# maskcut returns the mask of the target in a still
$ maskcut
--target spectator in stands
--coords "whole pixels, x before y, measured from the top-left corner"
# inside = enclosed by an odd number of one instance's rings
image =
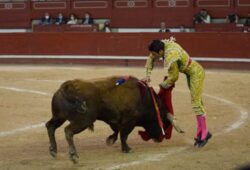
[[[47,11],[44,15],[44,16],[40,21],[40,25],[49,25],[53,23],[53,20]]]
[[[195,24],[206,23],[207,24],[211,23],[211,18],[207,11],[208,10],[202,9],[194,16],[194,20]]]
[[[248,17],[247,17],[244,25],[246,26],[250,26],[250,11],[248,14]]]
[[[166,26],[165,22],[161,22],[160,24],[160,28],[159,32],[169,32],[171,31],[167,28],[166,27]]]
[[[185,28],[182,24],[179,29],[179,32],[186,32]]]
[[[75,15],[76,14],[71,13],[70,16],[69,20],[68,20],[67,24],[77,24],[78,21]]]
[[[103,31],[106,32],[112,32],[111,28],[110,27],[110,21],[106,21],[104,24]]]
[[[92,33],[93,32],[98,32],[98,31],[97,27],[93,27]]]
[[[55,21],[55,24],[59,25],[67,23],[66,22],[66,20],[62,13],[59,13],[58,16]]]
[[[90,14],[90,12],[89,14],[88,12],[84,14],[84,18],[82,20],[82,24],[86,25],[90,25],[94,23],[93,20],[93,19]]]
[[[239,16],[238,15],[234,13],[230,13],[230,14],[226,16],[226,23],[236,23],[236,25],[239,21]]]
[[[250,27],[244,27],[243,32],[246,33],[250,32]]]

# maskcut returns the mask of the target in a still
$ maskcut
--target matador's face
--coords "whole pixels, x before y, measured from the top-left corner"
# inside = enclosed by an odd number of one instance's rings
[[[162,50],[160,50],[159,53],[155,52],[156,51],[151,51],[151,53],[154,59],[159,59],[164,57],[164,51]]]

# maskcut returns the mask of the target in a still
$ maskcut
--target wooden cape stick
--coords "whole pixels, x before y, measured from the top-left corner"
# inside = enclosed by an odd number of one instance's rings
[[[153,91],[154,91],[152,87],[150,87],[150,92],[153,99],[154,104],[157,115],[158,123],[162,131],[162,134],[165,135],[165,130],[164,132],[163,124],[160,114],[159,108],[155,98],[154,95]],[[168,113],[167,112],[167,117],[173,126],[176,131],[180,133],[184,133],[184,132],[176,123],[172,115]]]
[[[150,87],[150,91],[154,104],[155,108],[158,121],[158,123],[162,131],[162,133],[165,137],[165,132],[163,127],[163,123],[161,118],[159,108],[157,104],[156,100],[154,96],[153,89],[154,88]]]

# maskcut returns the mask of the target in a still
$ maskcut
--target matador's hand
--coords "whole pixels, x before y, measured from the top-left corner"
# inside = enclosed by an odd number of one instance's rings
[[[146,76],[146,77],[142,79],[142,81],[147,83],[151,82],[150,76]]]
[[[160,87],[165,89],[169,89],[172,85],[168,85],[167,83],[163,82],[159,84]]]

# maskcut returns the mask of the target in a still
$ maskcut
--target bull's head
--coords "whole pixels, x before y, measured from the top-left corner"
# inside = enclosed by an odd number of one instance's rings
[[[141,85],[142,83],[140,85],[139,83],[140,90],[144,92],[143,95],[143,105],[145,110],[143,110],[147,113],[145,117],[144,116],[143,127],[144,127],[146,131],[145,132],[139,131],[139,133],[144,140],[148,140],[152,138],[153,140],[157,142],[161,142],[165,136],[166,139],[169,139],[171,136],[172,126],[169,125],[172,125],[178,132],[183,133],[183,132],[176,124],[173,117],[168,111],[165,104],[163,104],[163,102],[165,103],[165,97],[166,91],[161,90],[159,94],[157,95],[153,89],[153,88],[149,87],[146,85]],[[160,114],[161,120],[163,124],[163,128],[160,126],[161,122],[156,118],[160,115],[157,114]],[[171,88],[170,91],[172,90]]]
[[[175,130],[180,133],[184,133],[184,132],[176,123],[173,117],[170,113],[167,113],[167,119],[163,119],[165,120],[164,125],[164,129],[161,129],[159,125],[155,121],[151,123],[144,126],[144,127],[146,131],[139,131],[139,135],[141,135],[142,139],[146,141],[152,138],[155,142],[162,142],[163,138],[170,139],[171,135],[172,128],[173,126]]]
[[[146,131],[144,132],[139,132],[139,133],[144,140],[147,140],[152,139],[157,142],[161,142],[165,136],[165,132],[171,123],[170,122],[167,115],[168,111],[166,107],[165,107],[157,94],[152,90],[151,92],[146,94],[146,100],[144,100],[147,112],[148,112],[147,116],[149,116],[147,120],[144,122],[143,127],[144,127]],[[157,118],[158,114],[160,114],[161,120],[163,124],[163,130],[160,125],[161,123]],[[152,96],[153,94],[153,98]]]
[[[140,134],[144,140],[152,139],[156,142],[162,142],[162,140],[163,140],[165,136],[165,131],[166,133],[168,126],[169,128],[170,123],[166,116],[162,116],[162,120],[164,125],[164,129],[161,129],[157,120],[151,122],[146,124],[144,127],[146,131],[143,133],[141,132]]]

